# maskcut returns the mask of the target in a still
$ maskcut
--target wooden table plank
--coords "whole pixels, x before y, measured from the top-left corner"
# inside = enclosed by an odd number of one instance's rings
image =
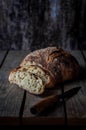
[[[32,126],[42,126],[40,125],[45,126],[54,126],[55,125],[56,126],[60,126],[64,125],[64,118],[59,118],[55,117],[51,118],[53,117],[46,117],[46,118],[42,116],[43,117],[33,117],[35,118],[31,117],[23,117],[23,123],[22,124],[27,126],[31,125]],[[55,127],[55,128],[56,128],[57,127]]]
[[[6,51],[0,51],[0,67],[1,65],[1,64],[6,53]]]
[[[84,87],[82,83],[84,79],[80,80],[81,79],[77,79],[77,80],[66,83],[65,84],[64,88],[65,90],[66,91],[72,88],[76,87],[81,86],[81,88],[79,92],[78,91],[77,95],[74,96],[66,102],[66,106],[68,122],[70,124],[71,119],[73,118],[77,118],[79,119],[86,114],[86,101],[85,103],[86,96],[85,98],[86,91],[84,92],[85,87]],[[51,113],[48,114],[50,115],[42,115],[40,119],[40,116],[35,116],[31,114],[30,109],[31,105],[32,105],[39,100],[41,100],[40,97],[35,97],[35,96],[28,93],[26,95],[26,99],[24,111],[23,117],[25,117],[23,118],[27,117],[27,120],[28,124],[31,117],[32,120],[38,117],[40,120],[41,123],[42,121],[42,117],[45,121],[46,122],[48,118],[51,119],[51,120],[56,118],[57,120],[59,119],[64,119],[64,114],[64,110],[63,106],[58,107],[58,108]],[[71,53],[78,61],[82,69],[83,71],[85,67],[85,62],[82,55],[80,51],[71,51]],[[63,121],[62,123],[64,123],[64,120]],[[63,120],[59,120],[61,121]],[[75,122],[77,122],[76,120]],[[37,121],[36,123],[38,123]],[[35,118],[32,118],[33,117]]]
[[[51,124],[59,124],[57,123],[61,124],[65,124],[64,123],[65,118],[63,105],[58,106],[60,105],[58,105],[54,108],[53,109],[49,108],[47,112],[37,115],[32,114],[30,111],[31,106],[39,101],[43,99],[43,97],[32,95],[27,92],[26,95],[26,100],[24,109],[23,118],[23,124],[34,124],[32,125],[38,124],[36,125],[40,124],[44,124],[42,125],[49,124],[51,122]],[[52,120],[52,122],[50,121]],[[55,123],[54,121],[55,119]]]
[[[17,67],[21,61],[28,53],[28,51],[10,51],[7,56],[0,70],[0,123],[4,124],[7,119],[7,116],[10,121],[11,121],[11,116],[12,118],[15,117],[19,117],[20,112],[21,108],[21,105],[25,91],[15,85],[10,85],[8,81],[8,77],[11,69]],[[81,86],[81,88],[77,94],[68,100],[66,102],[66,107],[68,120],[68,124],[86,124],[86,62],[83,57],[81,52],[79,51],[71,51],[71,54],[73,54],[79,62],[82,69],[81,78],[71,82],[65,83],[64,89],[65,87],[65,91],[72,88],[76,87]],[[25,104],[23,113],[23,118],[22,123],[27,125],[30,124],[34,125],[35,124],[64,124],[65,120],[64,108],[63,105],[58,106],[54,109],[53,110],[48,112],[49,113],[44,113],[41,115],[35,115],[31,114],[30,109],[31,106],[35,103],[43,98],[43,97],[33,95],[27,92],[26,91]],[[49,93],[47,94],[57,93],[61,93],[61,91],[60,89],[56,89],[58,90],[48,91]],[[4,56],[5,52],[2,52],[1,57],[2,58],[1,61],[1,63],[3,59],[2,56]],[[86,53],[84,50],[83,52],[86,57]],[[18,125],[19,121],[19,118],[18,118],[17,123]],[[1,119],[2,118],[4,119]],[[13,120],[14,122],[14,119]]]
[[[23,97],[24,91],[17,86],[15,85],[11,85],[8,81],[8,77],[11,69],[17,67],[21,61],[25,56],[27,53],[26,51],[22,52],[24,51],[10,51],[7,56],[1,69],[0,70],[0,117],[19,117],[19,113],[21,105],[21,104]]]
[[[74,87],[81,86],[81,88],[78,93],[66,102],[67,116],[68,120],[68,124],[78,123],[76,124],[80,123],[80,118],[81,120],[81,122],[83,125],[82,121],[83,117],[85,119],[84,122],[85,125],[86,123],[86,73],[85,75],[86,71],[86,64],[85,60],[84,60],[82,55],[80,51],[72,51],[71,54],[73,54],[75,56],[79,63],[82,69],[82,73],[81,74],[85,76],[80,76],[80,79],[77,80],[72,83],[71,83],[67,85],[65,85],[65,88],[72,87],[70,86]]]
[[[83,51],[85,62],[86,60],[86,51],[85,50]]]
[[[39,96],[32,95],[27,92],[26,95],[26,100],[24,109],[23,118],[27,118],[29,124],[29,119],[33,119],[32,120],[36,117],[36,118],[40,118],[40,119],[40,123],[42,120],[41,120],[43,118],[44,118],[46,123],[47,118],[48,118],[53,120],[54,118],[59,119],[63,119],[62,122],[64,125],[65,116],[64,112],[64,108],[62,104],[60,107],[58,107],[50,113],[48,113],[45,115],[46,114],[42,115],[41,114],[41,118],[40,117],[39,115],[33,115],[30,111],[31,106],[41,100],[43,99]],[[74,84],[76,87],[75,83],[76,82],[72,83],[72,85],[71,84],[69,88],[69,84],[67,89],[67,87],[65,87],[65,90],[70,89],[72,87],[74,87]],[[55,90],[55,92],[59,93],[57,92],[62,90],[57,90],[59,89]],[[33,125],[35,122],[32,121]],[[51,93],[50,91],[53,91],[51,90],[48,92]]]

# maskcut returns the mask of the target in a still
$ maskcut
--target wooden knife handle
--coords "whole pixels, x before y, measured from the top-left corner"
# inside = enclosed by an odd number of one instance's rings
[[[45,109],[52,106],[59,100],[58,95],[51,95],[53,96],[49,96],[40,101],[35,104],[30,108],[30,112],[33,114],[38,114],[45,110],[47,110]]]

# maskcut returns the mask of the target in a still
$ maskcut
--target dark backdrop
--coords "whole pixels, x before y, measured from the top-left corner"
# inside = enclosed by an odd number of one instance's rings
[[[4,50],[8,49],[17,50],[21,49],[24,50],[34,50],[40,48],[42,48],[48,46],[53,46],[55,45],[61,47],[65,49],[86,49],[86,4],[86,0],[0,0],[0,50]]]

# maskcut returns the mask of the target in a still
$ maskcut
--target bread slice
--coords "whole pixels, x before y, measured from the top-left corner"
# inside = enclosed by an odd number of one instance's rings
[[[12,83],[16,84],[20,87],[26,90],[31,93],[36,94],[42,94],[44,92],[45,88],[49,83],[50,85],[51,80],[49,75],[44,70],[37,66],[31,65],[27,67],[26,66],[24,67],[19,67],[11,71],[10,76],[9,74],[9,79],[10,83]]]

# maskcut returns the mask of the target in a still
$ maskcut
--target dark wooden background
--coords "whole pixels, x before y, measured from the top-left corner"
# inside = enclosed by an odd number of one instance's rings
[[[86,0],[0,0],[0,50],[5,50],[9,49],[14,50],[33,50],[44,47],[56,45],[68,50],[69,49],[86,49],[86,4]]]

